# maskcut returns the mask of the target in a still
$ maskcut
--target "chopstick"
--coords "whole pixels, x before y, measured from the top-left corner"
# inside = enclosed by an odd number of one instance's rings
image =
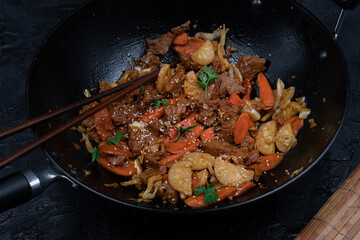
[[[18,132],[32,126],[37,123],[42,122],[49,119],[72,110],[76,108],[108,96],[105,100],[72,119],[49,132],[41,136],[34,141],[24,146],[12,153],[6,156],[0,160],[0,169],[7,165],[43,144],[57,135],[65,131],[96,113],[109,105],[113,102],[119,100],[127,94],[138,88],[148,82],[155,79],[159,72],[159,69],[153,72],[141,77],[98,94],[93,95],[93,96],[79,101],[70,105],[40,116],[28,121],[5,130],[1,131],[3,137],[8,136],[16,132]],[[170,64],[171,67],[175,66],[178,60],[176,60]]]
[[[0,131],[0,139],[4,138],[19,132],[33,126],[38,123],[48,120],[61,115],[82,106],[98,100],[107,96],[115,93],[129,86],[134,82],[132,81],[125,83],[100,93],[98,93],[90,97],[82,99],[65,107],[59,108],[55,110],[34,118],[26,121],[19,124],[6,129]],[[146,76],[144,76],[140,78],[144,78]]]

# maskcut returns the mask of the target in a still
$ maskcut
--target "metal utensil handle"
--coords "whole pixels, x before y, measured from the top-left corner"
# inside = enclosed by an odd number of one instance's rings
[[[346,10],[350,10],[354,9],[359,5],[360,1],[360,0],[333,0],[336,4],[342,8],[337,21],[334,31],[334,39],[337,40],[342,24],[345,16]]]
[[[347,10],[341,9],[341,11],[336,24],[334,31],[334,36],[333,36],[336,41],[339,34],[345,15],[346,11]]]

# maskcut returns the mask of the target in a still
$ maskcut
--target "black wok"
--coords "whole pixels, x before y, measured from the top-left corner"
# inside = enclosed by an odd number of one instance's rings
[[[319,161],[334,140],[341,126],[347,107],[347,93],[349,81],[345,62],[337,44],[328,31],[316,18],[295,2],[275,1],[265,1],[261,4],[257,1],[238,1],[235,6],[214,7],[214,5],[192,1],[168,2],[154,1],[141,8],[133,1],[93,1],[83,6],[60,24],[43,45],[32,65],[27,86],[28,106],[31,117],[35,117],[60,106],[64,106],[83,98],[83,89],[97,86],[98,80],[116,81],[128,66],[131,59],[140,58],[145,52],[145,39],[158,37],[168,31],[173,27],[190,20],[196,28],[191,30],[191,35],[198,31],[212,31],[224,23],[230,30],[227,36],[227,45],[234,45],[239,51],[234,53],[230,61],[236,62],[239,55],[250,54],[257,54],[268,59],[268,69],[265,73],[274,87],[278,77],[282,79],[286,86],[296,86],[296,97],[305,96],[312,113],[310,117],[315,119],[317,127],[311,130],[307,121],[298,136],[298,145],[288,153],[280,164],[261,178],[262,188],[256,188],[233,200],[226,200],[203,209],[192,209],[181,203],[177,205],[165,204],[156,201],[148,202],[136,202],[138,191],[134,188],[114,188],[104,187],[105,183],[119,182],[125,180],[103,169],[96,164],[91,164],[91,157],[84,147],[80,151],[75,149],[74,143],[79,144],[80,136],[78,132],[70,130],[47,143],[44,147],[56,170],[28,171],[24,176],[19,174],[3,179],[0,188],[9,183],[17,183],[17,187],[10,187],[8,192],[2,192],[0,196],[15,203],[31,198],[28,180],[32,188],[32,195],[39,193],[49,182],[60,177],[64,177],[103,197],[127,206],[159,212],[202,212],[217,211],[242,206],[266,197],[282,189],[298,179]],[[76,112],[37,126],[34,130],[39,136],[75,116]],[[170,62],[175,58],[175,54],[169,53],[161,62]],[[91,169],[91,175],[85,175],[84,169]]]

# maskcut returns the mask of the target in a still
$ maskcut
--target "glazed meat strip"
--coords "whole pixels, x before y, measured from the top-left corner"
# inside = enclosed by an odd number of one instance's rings
[[[191,22],[189,21],[185,22],[187,23],[182,24],[179,26],[175,27],[171,29],[171,32],[176,35],[180,34],[184,32],[186,32],[190,30],[190,26],[189,26]]]
[[[171,105],[166,108],[165,109],[165,113],[164,118],[172,123],[176,123],[181,121],[182,118],[186,117],[186,113],[187,113],[189,109],[190,111],[191,103],[189,100],[185,99],[180,99],[176,101],[176,103]]]
[[[149,68],[153,71],[157,69],[159,67],[161,63],[157,56],[155,55],[153,51],[149,50],[146,53],[140,60],[142,68],[146,69]]]
[[[134,154],[137,155],[141,154],[141,150],[146,146],[150,145],[153,141],[157,139],[159,135],[159,133],[148,127],[141,124],[141,126],[140,127],[136,126],[131,126],[131,124],[128,128],[129,133],[129,137],[128,141],[129,147]]]
[[[228,129],[232,129],[234,126],[241,112],[240,108],[237,106],[231,103],[230,103],[226,100],[221,100],[219,106],[219,118],[218,120],[222,127],[223,128]]]
[[[244,88],[239,80],[229,77],[227,73],[222,73],[218,76],[221,81],[220,85],[219,94],[222,98],[223,97],[227,95],[231,95],[234,92],[238,94],[243,93],[241,94],[245,93],[245,90],[247,89]]]
[[[196,107],[198,111],[198,113],[196,117],[196,120],[203,124],[203,125],[210,126],[217,124],[218,118],[220,99],[217,99],[219,98],[213,100],[209,100],[205,102],[200,102],[196,103]]]
[[[147,49],[156,55],[165,55],[169,50],[175,35],[171,33],[166,33],[168,34],[163,35],[157,39],[151,40],[148,39],[146,40],[147,44]]]
[[[185,69],[183,65],[178,63],[174,71],[175,72],[174,75],[171,80],[164,88],[164,93],[174,94],[179,95],[182,93],[182,84],[185,79]]]
[[[265,66],[266,62],[266,58],[262,58],[257,55],[246,55],[244,56],[240,56],[237,65],[236,65],[240,71],[244,79],[245,78],[246,78],[251,81],[259,72],[267,70]]]
[[[116,102],[111,104],[108,108],[109,112],[110,115],[112,120],[119,125],[126,125],[131,123],[136,119],[139,117],[139,110],[140,110],[139,106],[135,103],[125,105],[120,102]]]
[[[233,144],[228,143],[228,142],[216,139],[214,140],[202,141],[200,145],[201,149],[205,152],[211,154],[211,155],[216,156],[224,155],[225,159],[227,157],[230,159],[235,160],[237,164],[244,164],[243,161],[247,158],[249,153],[246,149],[240,148]]]
[[[219,87],[214,83],[210,85],[207,90],[207,96],[205,99],[205,94],[201,94],[199,100],[199,102],[203,102],[211,100],[218,99],[219,97]]]
[[[180,53],[182,52],[178,53],[179,57],[180,60],[183,66],[187,69],[195,70],[199,70],[201,66],[193,61],[191,58],[191,55],[187,53]]]

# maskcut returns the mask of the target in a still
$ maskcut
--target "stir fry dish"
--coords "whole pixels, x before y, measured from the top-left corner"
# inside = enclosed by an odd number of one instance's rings
[[[199,32],[189,37],[190,20],[156,39],[146,41],[146,54],[140,59],[135,59],[130,69],[126,70],[116,83],[99,82],[99,92],[103,91],[159,69],[159,73],[156,80],[140,87],[120,100],[103,109],[81,123],[80,129],[87,149],[92,155],[92,161],[108,171],[123,177],[122,186],[136,187],[139,191],[138,201],[151,201],[158,199],[164,203],[176,204],[182,202],[191,207],[204,207],[222,200],[236,197],[256,186],[263,173],[275,167],[297,143],[297,134],[311,111],[306,106],[305,97],[293,99],[296,87],[285,88],[284,84],[279,78],[273,90],[264,72],[266,68],[266,59],[253,55],[240,56],[237,63],[230,62],[229,58],[236,49],[232,46],[226,46],[226,35],[229,30],[224,25],[212,33]],[[160,62],[159,57],[165,55],[169,51],[175,51],[180,59],[179,63],[173,68],[168,64]],[[82,108],[81,112],[95,106],[97,101]],[[87,96],[91,93],[86,90]]]

